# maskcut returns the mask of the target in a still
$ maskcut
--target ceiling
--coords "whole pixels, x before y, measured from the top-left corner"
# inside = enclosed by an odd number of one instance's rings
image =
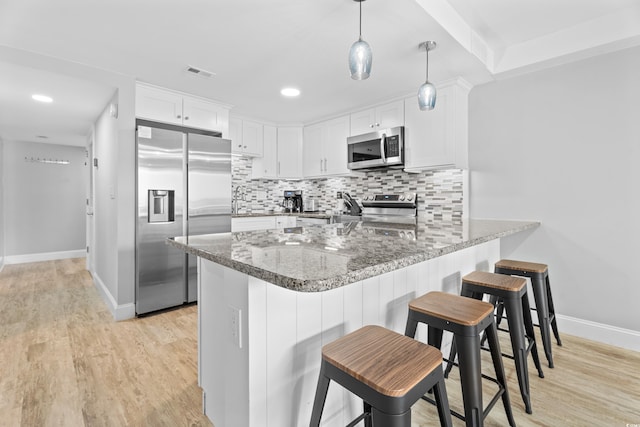
[[[235,114],[279,124],[308,123],[416,92],[425,77],[425,55],[417,48],[420,41],[435,40],[439,45],[430,55],[429,80],[436,83],[460,76],[474,85],[640,44],[640,2],[634,0],[370,0],[362,3],[362,34],[373,50],[372,76],[366,81],[350,80],[347,65],[348,48],[358,38],[358,3],[350,0],[182,0],[112,0],[105,2],[94,0],[0,0],[0,137],[5,140],[48,142],[83,146],[91,126],[116,89],[91,78],[90,73],[76,71],[70,74],[41,65],[24,64],[16,51],[67,62],[66,70],[81,67],[123,74],[139,80],[232,104]],[[211,79],[190,75],[185,71],[188,65],[215,72]],[[29,99],[36,90],[54,97],[52,104],[41,105]],[[301,89],[300,98],[284,99],[278,91],[288,85]]]

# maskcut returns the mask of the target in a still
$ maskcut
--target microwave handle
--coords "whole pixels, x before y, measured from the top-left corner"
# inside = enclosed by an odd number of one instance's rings
[[[386,163],[385,142],[386,140],[386,135],[387,134],[383,133],[380,139],[381,157],[383,163]]]

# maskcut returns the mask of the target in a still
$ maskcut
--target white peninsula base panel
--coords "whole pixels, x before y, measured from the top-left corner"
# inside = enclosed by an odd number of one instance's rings
[[[500,239],[490,241],[385,274],[324,292],[298,292],[286,289],[206,260],[199,258],[199,381],[203,390],[204,412],[216,427],[244,426],[257,427],[307,426],[310,418],[319,370],[322,346],[367,324],[380,325],[404,334],[408,302],[414,298],[434,289],[459,294],[461,277],[475,270],[490,271],[500,255]],[[332,381],[322,419],[322,425],[345,425],[363,411],[361,401]],[[426,327],[420,324],[416,338],[426,342]],[[452,338],[445,333],[445,349]]]

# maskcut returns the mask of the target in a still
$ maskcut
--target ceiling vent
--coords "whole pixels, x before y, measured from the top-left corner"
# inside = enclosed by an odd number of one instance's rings
[[[188,65],[186,69],[187,72],[193,75],[196,75],[205,78],[210,78],[214,76],[215,74],[214,72],[208,71],[201,68],[196,67]]]

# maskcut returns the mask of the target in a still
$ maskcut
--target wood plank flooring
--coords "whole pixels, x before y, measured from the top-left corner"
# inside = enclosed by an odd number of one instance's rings
[[[0,274],[0,426],[212,426],[201,410],[201,390],[197,384],[197,307],[192,306],[147,317],[115,323],[94,287],[90,275],[84,269],[84,258],[30,264],[8,265]],[[504,359],[515,419],[519,426],[622,426],[640,424],[640,354],[563,334],[564,347],[554,346],[555,370],[543,365],[545,379],[538,378],[530,362],[530,374],[533,415],[525,414],[512,361]],[[412,427],[438,425],[436,409],[424,401],[414,405]],[[461,410],[460,388],[455,368],[446,384],[451,406]],[[486,426],[507,426],[503,407],[498,403],[486,420]],[[488,355],[483,355],[483,371],[492,374]],[[509,348],[509,341],[501,341],[504,350]],[[464,426],[461,421],[454,419],[454,426]],[[487,395],[492,385],[488,383]]]

